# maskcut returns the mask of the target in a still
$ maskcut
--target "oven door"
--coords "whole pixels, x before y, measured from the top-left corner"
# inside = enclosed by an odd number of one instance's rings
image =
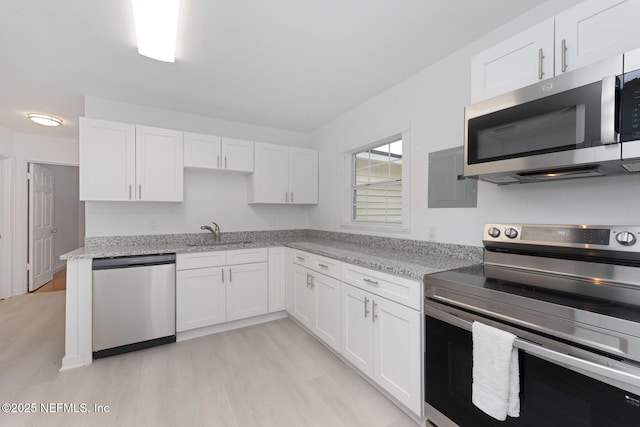
[[[486,178],[503,174],[507,180],[510,175],[514,181],[525,180],[542,180],[546,176],[556,179],[562,176],[574,177],[578,174],[600,174],[598,167],[603,163],[620,159],[621,147],[619,143],[617,113],[618,76],[622,74],[622,55],[600,63],[469,106],[465,110],[465,150],[464,176]]]
[[[555,363],[535,355],[537,344],[531,344],[532,352],[520,349],[520,417],[499,421],[487,415],[472,404],[471,396],[472,384],[472,338],[470,330],[460,327],[461,320],[449,314],[442,314],[426,306],[425,411],[427,418],[440,427],[457,425],[462,426],[540,426],[551,427],[582,426],[587,427],[636,426],[640,417],[640,396],[597,380],[567,367],[567,363]],[[640,377],[621,373],[624,381],[640,385]],[[456,319],[457,326],[449,322],[448,316]],[[484,318],[484,323],[493,323]]]

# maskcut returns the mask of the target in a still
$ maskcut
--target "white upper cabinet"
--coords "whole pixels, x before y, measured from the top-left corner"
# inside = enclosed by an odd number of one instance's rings
[[[179,131],[142,126],[136,126],[136,180],[137,200],[144,201],[173,201],[178,202],[183,200],[183,133]]]
[[[81,117],[79,124],[79,191],[81,200],[95,200],[114,201],[131,200],[133,188],[135,184],[136,163],[135,136],[135,125],[90,119]]]
[[[555,70],[557,75],[563,72],[571,71],[625,52],[640,47],[640,27],[637,22],[637,18],[640,14],[640,1],[634,0],[590,0],[579,4],[572,8],[556,16],[556,35],[555,39],[556,53]]]
[[[472,58],[471,68],[472,90],[471,99],[473,103],[552,77],[554,73],[554,19],[551,18],[479,54]]]
[[[254,153],[253,142],[239,139],[185,132],[185,137],[184,153],[185,161],[184,166],[189,167],[244,172],[249,173],[253,172],[253,163]]]
[[[564,12],[537,25],[473,57],[471,67],[471,102],[475,103],[491,97],[535,83],[539,81],[584,67],[640,47],[640,29],[636,17],[640,15],[640,0],[587,0]]]
[[[318,152],[314,150],[261,143],[255,143],[254,172],[249,178],[249,203],[280,204],[318,204]]]
[[[183,133],[178,131],[126,124],[80,117],[80,199],[100,201],[183,201]]]
[[[289,150],[289,202],[297,204],[318,204],[318,152],[315,150],[291,147]]]

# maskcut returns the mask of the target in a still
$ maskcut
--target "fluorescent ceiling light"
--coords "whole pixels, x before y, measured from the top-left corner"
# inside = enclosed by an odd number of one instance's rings
[[[56,117],[52,116],[34,113],[27,113],[27,117],[34,122],[41,125],[53,127],[62,125],[62,120]]]
[[[153,59],[168,62],[175,62],[175,56],[177,25],[180,0],[132,0],[133,11],[138,45],[138,53]]]

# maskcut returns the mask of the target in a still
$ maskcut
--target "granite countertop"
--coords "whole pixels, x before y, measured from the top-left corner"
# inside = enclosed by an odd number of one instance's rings
[[[482,252],[480,248],[466,246],[368,236],[360,236],[343,233],[320,232],[306,230],[306,233],[274,233],[270,235],[265,232],[237,234],[233,236],[224,236],[222,244],[211,244],[198,233],[199,240],[193,241],[191,235],[177,235],[181,238],[168,239],[146,236],[115,238],[102,238],[91,241],[87,246],[60,256],[64,260],[101,258],[166,253],[187,253],[283,246],[335,259],[340,261],[408,278],[420,280],[427,274],[473,265],[482,262]]]

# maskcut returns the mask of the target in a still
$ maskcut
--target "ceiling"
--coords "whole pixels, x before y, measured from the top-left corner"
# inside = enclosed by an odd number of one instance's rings
[[[544,0],[245,0],[181,0],[175,63],[162,63],[138,55],[130,0],[17,0],[4,2],[0,22],[0,125],[17,132],[76,138],[78,116],[82,116],[84,95],[302,132],[308,132],[430,65],[538,4]],[[60,128],[45,128],[25,120],[27,112],[47,113],[61,117],[66,123]]]

